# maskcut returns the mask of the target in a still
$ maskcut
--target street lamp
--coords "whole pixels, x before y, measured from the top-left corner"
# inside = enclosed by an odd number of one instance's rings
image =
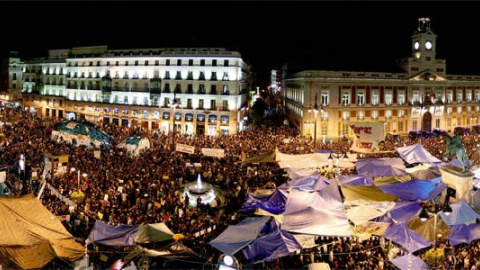
[[[176,113],[176,109],[177,107],[180,108],[181,104],[180,102],[176,100],[176,92],[174,92],[174,96],[172,101],[171,99],[168,105],[170,107],[173,109],[173,124],[172,129],[173,133],[172,146],[173,150],[171,151],[175,151],[176,143],[176,125],[175,121]],[[177,91],[176,88],[175,91]]]
[[[81,173],[80,170],[76,170],[76,168],[72,167],[71,170],[73,172],[77,171],[78,175],[77,173],[77,182],[78,188],[77,186],[79,193],[80,191],[80,177]],[[84,173],[81,175],[85,178],[88,176],[86,175],[88,174]]]
[[[419,216],[420,220],[424,223],[428,219],[430,214],[433,214],[434,218],[434,228],[435,246],[436,248],[436,240],[438,236],[437,233],[437,224],[438,214],[443,211],[443,213],[447,216],[448,216],[452,213],[452,209],[450,205],[449,206],[449,201],[451,196],[455,197],[456,191],[448,186],[447,190],[447,194],[443,205],[439,205],[436,201],[432,199],[433,203],[433,209],[424,204],[422,208],[422,210]]]
[[[234,256],[226,255],[228,254],[224,254],[220,256],[218,261],[219,265],[219,270],[234,270],[239,269],[239,264],[237,260]]]
[[[314,147],[316,151],[316,141],[317,123],[317,115],[319,111],[318,109],[317,98],[317,93],[315,93],[315,102],[314,106],[310,105],[308,112],[311,113],[313,110],[314,114]],[[322,108],[322,112],[323,114],[323,110]]]

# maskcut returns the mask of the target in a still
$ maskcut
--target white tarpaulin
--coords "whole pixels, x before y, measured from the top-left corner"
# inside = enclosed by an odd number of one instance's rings
[[[385,140],[384,123],[382,122],[369,123],[351,122],[349,125],[355,135],[354,136],[354,140],[352,146],[350,150],[363,153],[368,152],[375,152],[384,151],[379,143]]]
[[[337,185],[334,181],[333,183],[321,191],[315,192],[308,192],[296,190],[291,190],[289,196],[284,214],[284,220],[282,225],[282,229],[290,232],[328,236],[349,236],[352,234],[348,220],[345,214],[344,207]]]
[[[346,203],[345,207],[346,211],[346,216],[353,222],[357,225],[360,225],[372,219],[385,215],[389,211],[395,206],[395,202],[374,202],[359,200],[355,201]]]
[[[333,162],[328,161],[329,153],[315,153],[311,154],[295,155],[285,154],[278,151],[276,153],[276,160],[281,168],[294,168],[298,169],[307,168],[320,168],[326,166],[332,166]],[[349,168],[355,165],[351,162],[356,160],[356,155],[349,155],[349,161],[344,161],[340,158],[338,166],[341,168]]]
[[[395,148],[395,149],[403,160],[405,160],[408,164],[419,163],[440,163],[441,161],[431,154],[420,144],[416,144],[414,145],[413,145],[402,147]]]
[[[359,159],[357,163],[357,171],[359,175],[364,175],[372,177],[381,176],[398,176],[407,174],[405,166],[403,160],[399,158],[367,158],[365,159]]]

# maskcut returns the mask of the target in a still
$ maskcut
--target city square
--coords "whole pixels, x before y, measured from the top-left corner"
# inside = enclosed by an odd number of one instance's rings
[[[104,45],[104,36],[77,44],[69,42],[37,52],[8,49],[1,66],[0,97],[0,269],[469,269],[480,269],[480,72],[466,62],[459,67],[452,49],[442,49],[443,44],[451,47],[453,36],[436,35],[445,25],[438,16],[425,17],[412,12],[402,24],[391,25],[404,29],[396,47],[407,53],[382,69],[368,62],[314,53],[306,58],[291,52],[284,62],[261,63],[262,49],[222,42],[212,47],[192,38],[192,45],[172,46],[161,43],[156,47],[117,43]]]

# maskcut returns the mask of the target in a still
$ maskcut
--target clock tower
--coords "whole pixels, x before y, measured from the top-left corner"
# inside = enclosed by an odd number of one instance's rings
[[[432,71],[440,75],[445,75],[446,65],[446,61],[441,59],[436,59],[436,36],[431,29],[431,20],[428,18],[419,18],[418,23],[418,27],[412,36],[411,42],[412,53],[412,57],[399,60],[399,66],[412,75],[428,70]]]

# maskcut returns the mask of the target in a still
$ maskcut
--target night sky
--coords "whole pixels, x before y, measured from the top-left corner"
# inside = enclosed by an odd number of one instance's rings
[[[418,17],[429,17],[432,21],[432,30],[437,36],[437,58],[447,59],[447,74],[480,74],[480,43],[476,41],[480,36],[480,19],[478,15],[480,3],[470,2],[457,3],[450,2],[280,2],[261,2],[108,2],[60,2],[0,3],[2,14],[0,21],[3,25],[0,52],[4,57],[10,49],[19,51],[22,58],[47,55],[47,49],[108,44],[112,48],[182,47],[223,47],[240,51],[244,60],[250,63],[261,79],[257,82],[263,87],[261,78],[268,78],[268,70],[289,62],[289,71],[309,69],[392,72],[395,59],[411,56],[410,38],[417,26]]]

